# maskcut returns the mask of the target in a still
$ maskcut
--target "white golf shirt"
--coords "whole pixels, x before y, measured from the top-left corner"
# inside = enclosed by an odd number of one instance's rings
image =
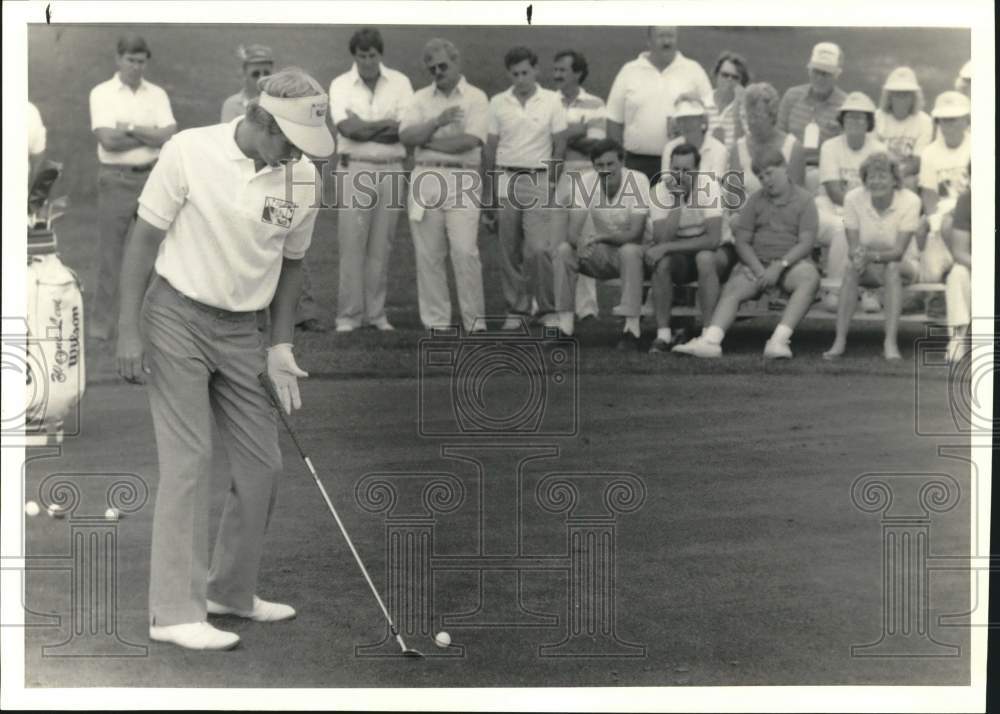
[[[117,72],[112,78],[91,89],[89,100],[91,123],[91,129],[106,128],[112,129],[129,124],[148,127],[161,128],[176,124],[166,92],[162,88],[143,79],[135,91],[121,81]],[[143,165],[151,163],[157,159],[160,149],[155,147],[143,146],[123,151],[108,151],[98,142],[97,151],[98,159],[102,164]]]
[[[580,176],[572,194],[572,210],[587,210],[589,220],[584,223],[578,249],[582,248],[600,236],[620,232],[627,228],[632,217],[638,215],[646,216],[649,212],[650,200],[650,186],[648,178],[639,171],[622,168],[623,175],[617,194],[612,197],[602,196],[599,185],[600,175],[595,171],[586,172]]]
[[[967,132],[962,143],[954,149],[948,148],[941,135],[921,152],[921,162],[918,187],[936,192],[940,199],[956,200],[959,195],[968,188],[969,182],[968,169],[971,153],[971,138]]]
[[[890,112],[879,110],[875,114],[875,134],[886,146],[890,154],[897,159],[903,159],[914,155],[919,156],[923,150],[932,140],[934,129],[933,120],[926,112],[915,112],[899,122]]]
[[[468,83],[463,75],[450,94],[445,95],[434,83],[417,91],[403,112],[400,122],[400,130],[429,121],[454,105],[460,107],[464,115],[462,123],[454,122],[436,129],[431,137],[437,139],[468,134],[486,143],[489,123],[489,102],[484,92]],[[477,147],[460,154],[439,153],[419,146],[414,153],[416,162],[435,162],[458,163],[475,168],[480,164],[481,148]]]
[[[362,79],[355,63],[349,71],[335,78],[329,87],[330,115],[335,125],[347,119],[349,110],[366,122],[390,119],[399,121],[413,96],[413,90],[409,79],[399,71],[380,65],[380,73],[373,92]],[[366,158],[379,160],[402,159],[406,154],[406,149],[401,143],[385,144],[373,141],[357,142],[338,132],[339,153],[358,159]]]
[[[678,51],[673,61],[661,71],[650,62],[646,51],[624,65],[614,80],[607,102],[607,119],[624,124],[624,147],[630,153],[660,156],[667,141],[667,119],[671,114],[678,96],[689,92],[699,96],[710,114],[714,109],[713,91],[709,78],[701,66]]]
[[[282,258],[303,259],[310,242],[322,194],[315,166],[305,157],[287,167],[293,176],[286,176],[286,166],[255,171],[254,161],[242,153],[233,136],[242,116],[229,123],[186,130],[175,135],[165,145],[139,199],[138,217],[167,232],[154,263],[156,272],[184,295],[208,305],[231,311],[255,311],[268,306],[273,298],[281,270]]]
[[[881,151],[886,151],[886,147],[877,138],[874,133],[868,132],[861,149],[855,150],[849,147],[846,136],[842,134],[824,141],[820,148],[819,179],[821,184],[832,181],[843,181],[845,185],[844,190],[846,191],[861,185],[860,166],[869,155]],[[821,190],[820,195],[826,196],[825,190]]]
[[[542,168],[553,155],[553,135],[566,130],[566,115],[559,93],[536,85],[536,90],[523,105],[513,92],[513,87],[494,96],[490,101],[488,133],[499,137],[495,165],[522,168]]]
[[[906,189],[896,189],[889,206],[884,213],[877,212],[872,204],[870,192],[863,185],[849,191],[844,198],[844,229],[858,231],[860,245],[880,249],[888,249],[894,247],[898,233],[912,233],[918,229],[921,207],[921,199],[913,192]]]

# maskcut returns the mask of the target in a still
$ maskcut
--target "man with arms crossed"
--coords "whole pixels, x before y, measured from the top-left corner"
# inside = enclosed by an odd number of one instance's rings
[[[378,29],[362,28],[350,38],[349,48],[355,62],[350,70],[334,79],[330,86],[330,114],[339,133],[339,154],[344,168],[342,204],[338,212],[339,276],[337,332],[348,333],[366,324],[384,332],[394,330],[385,313],[389,257],[402,202],[402,161],[407,151],[399,140],[399,121],[413,94],[411,83],[405,75],[382,64],[384,45]]]
[[[574,327],[573,299],[578,272],[599,279],[622,278],[622,299],[615,312],[626,319],[618,349],[634,351],[639,346],[642,293],[642,237],[649,205],[649,183],[643,173],[623,167],[624,150],[615,140],[604,139],[596,142],[591,150],[594,171],[583,175],[573,191],[568,228],[554,254],[554,277],[559,326],[563,333],[572,335]]]
[[[507,312],[503,330],[518,330],[531,312],[533,297],[546,324],[552,324],[554,316],[554,302],[552,281],[552,238],[550,217],[561,162],[565,153],[565,111],[558,93],[540,87],[536,82],[538,56],[528,47],[515,47],[506,53],[504,63],[513,85],[509,89],[494,96],[490,101],[489,134],[483,160],[485,178],[484,195],[490,207],[499,205],[499,237],[501,245],[501,281]]]
[[[754,160],[753,169],[764,187],[751,195],[732,227],[735,240],[735,250],[741,262],[725,285],[710,324],[698,338],[674,347],[672,351],[704,358],[716,358],[722,355],[721,345],[725,332],[734,322],[740,303],[758,296],[777,285],[790,296],[780,322],[765,345],[764,358],[792,358],[789,341],[794,329],[807,312],[819,287],[819,273],[809,258],[817,231],[817,213],[812,195],[789,180],[785,159],[779,150],[769,148]]]
[[[296,615],[291,606],[262,600],[255,594],[264,535],[274,504],[281,463],[275,414],[257,375],[266,370],[287,413],[301,405],[296,378],[308,376],[297,365],[292,353],[294,306],[301,287],[301,262],[310,243],[318,208],[313,207],[317,169],[301,155],[329,156],[335,146],[325,123],[327,99],[318,83],[299,69],[287,69],[264,80],[261,96],[249,102],[246,116],[233,122],[183,131],[167,144],[139,200],[138,219],[124,256],[117,360],[119,373],[130,382],[149,381],[149,399],[157,442],[159,479],[153,523],[149,604],[150,638],[192,649],[230,649],[240,641],[238,635],[219,630],[207,623],[206,614],[230,614],[260,622],[283,620]],[[208,509],[212,484],[213,415],[231,466],[230,482],[212,559],[209,565]],[[256,311],[271,306],[269,349],[257,328]]]
[[[483,319],[485,311],[481,263],[477,242],[480,213],[477,196],[471,191],[481,158],[481,148],[487,138],[489,102],[484,92],[468,83],[461,71],[461,60],[458,50],[450,41],[434,38],[424,46],[423,61],[433,78],[432,84],[417,91],[400,121],[400,140],[406,146],[415,148],[415,167],[411,176],[409,214],[411,233],[415,248],[420,318],[426,329],[452,325],[452,309],[446,270],[446,259],[450,253],[463,325],[467,332],[484,329]]]
[[[100,164],[98,175],[98,197],[99,263],[90,334],[95,339],[106,340],[114,336],[119,296],[119,280],[125,243],[136,214],[138,197],[157,159],[161,146],[178,130],[166,91],[142,78],[151,53],[146,41],[138,35],[130,34],[120,37],[117,46],[118,71],[114,77],[94,87],[89,96],[91,127],[98,141],[97,153]]]

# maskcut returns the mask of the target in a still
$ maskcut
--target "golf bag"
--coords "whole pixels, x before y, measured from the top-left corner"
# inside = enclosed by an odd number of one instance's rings
[[[80,283],[76,275],[62,263],[58,256],[56,236],[51,227],[53,220],[62,214],[53,215],[53,202],[49,202],[48,195],[60,169],[58,164],[50,161],[40,172],[29,193],[29,218],[28,229],[26,378],[27,388],[26,431],[29,436],[61,438],[63,422],[82,397],[85,389],[85,371],[83,329],[84,310]]]

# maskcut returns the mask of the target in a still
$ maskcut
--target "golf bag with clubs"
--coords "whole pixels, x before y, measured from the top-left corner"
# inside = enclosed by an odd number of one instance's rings
[[[25,434],[29,444],[59,443],[62,439],[64,421],[82,397],[85,389],[85,371],[83,329],[84,310],[80,283],[76,275],[61,262],[57,252],[57,240],[51,224],[65,211],[66,198],[50,200],[51,190],[61,171],[61,164],[47,160],[30,186],[28,203],[27,270],[27,326],[26,359],[27,400]]]

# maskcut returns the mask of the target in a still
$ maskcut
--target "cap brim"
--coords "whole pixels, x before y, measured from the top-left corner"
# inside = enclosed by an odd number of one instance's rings
[[[329,130],[325,125],[317,126],[311,126],[296,123],[276,115],[272,115],[288,140],[305,154],[317,157],[326,157],[332,154],[335,148],[335,142]]]
[[[915,85],[893,85],[888,83],[883,87],[887,91],[900,91],[915,92],[920,91],[919,86]]]
[[[806,67],[810,69],[814,69],[826,72],[832,74],[839,74],[841,70],[840,67],[822,64],[820,63],[810,62]]]
[[[938,112],[932,112],[932,118],[936,119],[957,118],[969,116],[971,112],[955,109],[949,109]]]

